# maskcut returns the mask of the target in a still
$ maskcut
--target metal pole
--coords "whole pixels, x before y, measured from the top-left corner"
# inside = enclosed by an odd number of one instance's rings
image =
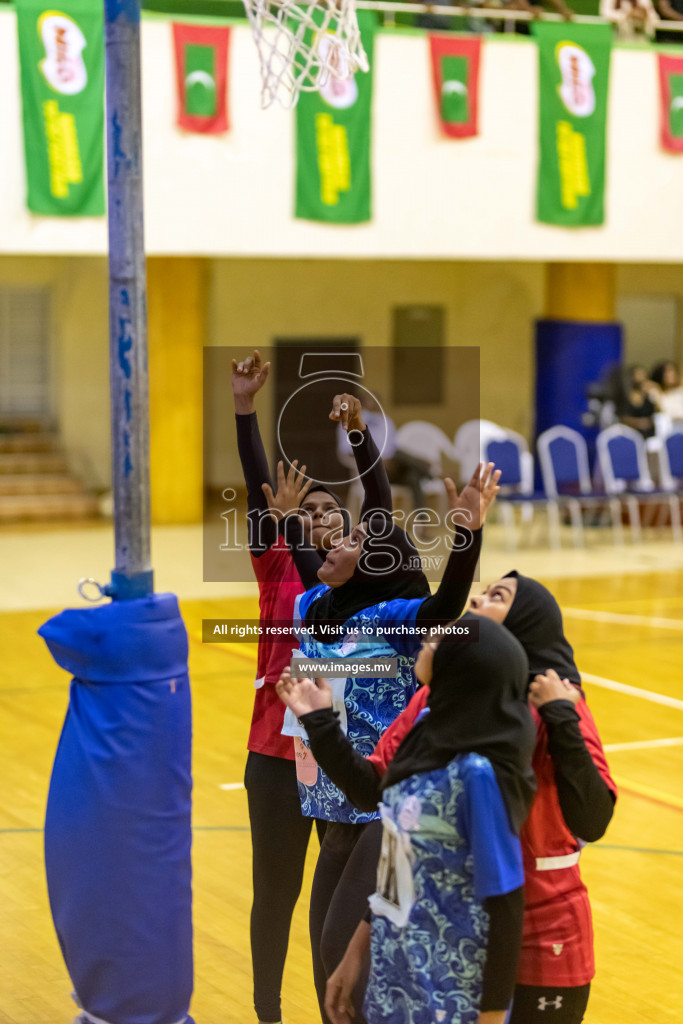
[[[150,555],[150,494],[146,275],[143,228],[140,27],[140,0],[104,0],[105,14],[107,152],[109,247],[110,367],[115,555],[115,566],[108,591],[115,599],[123,600],[146,596],[154,592]]]

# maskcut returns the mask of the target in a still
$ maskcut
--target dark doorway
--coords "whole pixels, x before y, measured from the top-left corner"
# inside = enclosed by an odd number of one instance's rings
[[[349,470],[338,460],[336,447],[337,427],[329,418],[333,396],[339,392],[357,393],[355,383],[362,383],[363,370],[359,338],[275,338],[275,363],[274,450],[286,463],[296,458],[307,465],[307,475],[318,481],[338,487],[349,477]]]

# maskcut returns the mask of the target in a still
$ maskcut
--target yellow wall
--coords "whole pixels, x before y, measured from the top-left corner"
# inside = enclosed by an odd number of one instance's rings
[[[467,263],[439,261],[224,261],[213,261],[210,324],[210,344],[242,347],[246,354],[256,347],[272,344],[275,337],[358,336],[366,346],[387,346],[391,343],[392,310],[395,305],[436,304],[446,307],[447,344],[481,348],[481,415],[526,434],[531,430],[533,393],[533,318],[543,313],[544,267],[539,264]],[[241,475],[233,445],[221,444],[220,439],[228,435],[232,404],[229,379],[213,381],[210,395],[212,452],[209,474],[213,485],[239,482]],[[432,407],[387,408],[398,424],[423,417],[439,423],[439,412]],[[271,437],[270,403],[262,401],[260,417],[264,438]]]
[[[545,311],[545,266],[535,263],[266,260],[208,260],[206,337],[211,345],[242,346],[245,352],[284,336],[359,336],[366,345],[386,346],[390,342],[393,306],[403,304],[441,304],[445,307],[448,344],[481,346],[481,415],[528,435],[532,429],[533,401],[533,320]],[[106,487],[110,478],[110,440],[108,380],[107,260],[93,257],[0,257],[0,285],[44,285],[52,289],[53,363],[53,405],[65,445],[77,468],[86,462],[96,483]],[[233,446],[223,441],[233,408],[228,378],[213,381],[208,400],[213,454],[208,481],[216,485],[240,482],[241,476]],[[683,268],[679,266],[621,265],[616,272],[616,295],[673,295],[683,305]],[[398,423],[424,414],[434,420],[434,410],[390,410]],[[270,437],[269,404],[264,402],[261,418],[265,437]],[[679,323],[679,355],[683,355],[683,317]],[[658,358],[657,337],[652,338],[652,361]],[[173,331],[172,319],[164,330]]]

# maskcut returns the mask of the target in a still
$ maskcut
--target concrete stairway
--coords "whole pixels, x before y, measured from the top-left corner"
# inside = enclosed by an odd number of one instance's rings
[[[89,491],[81,481],[70,473],[67,459],[61,449],[58,436],[46,429],[42,423],[32,420],[0,420],[0,524],[24,521],[51,521],[95,518],[99,514],[97,497]]]

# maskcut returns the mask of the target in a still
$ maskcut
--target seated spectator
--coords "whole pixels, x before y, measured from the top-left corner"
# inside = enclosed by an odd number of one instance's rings
[[[672,418],[672,420],[683,421],[683,389],[678,368],[674,362],[666,361],[656,365],[652,371],[651,378],[657,389],[657,394],[659,410]]]
[[[363,407],[362,417],[382,455],[385,469],[390,483],[410,488],[414,509],[425,507],[425,500],[422,484],[423,480],[432,478],[431,466],[429,462],[402,450],[397,445],[395,424],[383,411],[378,403],[368,394],[364,393],[362,397]],[[349,457],[352,453],[352,445],[346,432],[340,424],[337,435],[337,453],[343,465],[349,465]]]
[[[656,0],[656,5],[659,16],[664,20],[671,21],[683,21],[683,0]],[[670,44],[683,44],[683,32],[658,29],[656,33],[656,42]]]
[[[653,383],[647,379],[647,372],[644,367],[637,365],[629,368],[622,374],[621,385],[619,390],[615,396],[615,411],[620,422],[640,432],[644,438],[652,437],[655,432],[654,416],[658,409],[656,402],[653,398]]]
[[[526,11],[535,19],[542,17],[543,13],[547,11],[558,14],[567,21],[573,20],[574,13],[564,0],[543,0],[540,4],[537,2],[533,3],[528,0],[515,0],[509,5],[514,9]],[[516,32],[520,34],[530,35],[530,31],[529,22],[519,21],[516,26]]]
[[[616,24],[618,36],[620,40],[634,41],[654,36],[655,26],[657,15],[653,6],[651,0],[601,0],[600,9],[600,15]]]

